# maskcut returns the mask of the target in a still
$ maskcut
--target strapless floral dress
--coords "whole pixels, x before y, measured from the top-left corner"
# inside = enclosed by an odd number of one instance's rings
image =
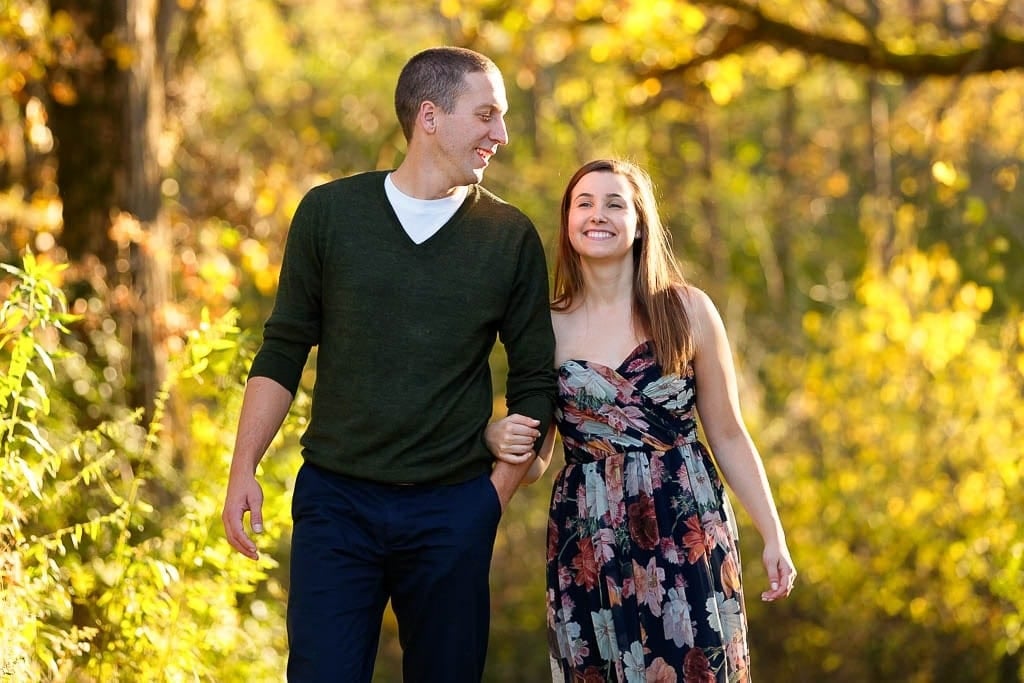
[[[683,375],[664,375],[655,358],[652,342],[643,342],[615,369],[583,360],[568,360],[559,367],[559,395],[556,420],[565,450],[565,464],[554,479],[547,536],[547,620],[553,680],[592,683],[604,681],[713,683],[748,681],[747,630],[734,514],[712,457],[699,438],[695,413],[696,385],[691,365]]]

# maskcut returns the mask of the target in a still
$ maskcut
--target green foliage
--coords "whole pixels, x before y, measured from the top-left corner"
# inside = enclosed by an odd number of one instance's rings
[[[267,575],[275,566],[272,546],[258,565],[238,556],[223,539],[220,524],[221,481],[204,475],[212,468],[225,468],[233,414],[238,408],[247,351],[238,344],[239,332],[231,315],[204,323],[187,338],[184,352],[174,361],[168,387],[160,396],[158,415],[146,430],[140,427],[137,412],[81,432],[53,407],[54,388],[62,372],[62,362],[74,356],[60,345],[76,319],[65,312],[64,296],[55,284],[62,268],[25,254],[22,269],[3,266],[14,280],[0,314],[0,351],[4,364],[0,437],[0,567],[0,615],[5,641],[0,647],[3,672],[17,680],[115,681],[120,680],[269,680],[280,673],[283,648],[282,587]],[[161,420],[170,397],[193,406],[188,425],[192,445],[186,459],[177,461],[178,477],[161,463]],[[283,504],[267,506],[268,543],[275,543],[285,528]],[[283,483],[271,476],[267,484],[277,500],[284,500]],[[162,498],[158,507],[145,494]]]
[[[61,610],[63,603],[53,589],[61,580],[56,567],[47,560],[50,553],[68,542],[78,546],[85,532],[98,532],[99,525],[78,525],[56,529],[41,537],[32,535],[30,545],[24,536],[34,517],[59,498],[60,491],[48,489],[46,482],[55,475],[65,456],[51,445],[38,420],[51,412],[45,381],[54,377],[53,332],[65,331],[69,321],[63,295],[50,281],[56,270],[28,253],[24,257],[25,272],[4,264],[4,270],[18,279],[0,310],[0,345],[6,368],[0,379],[0,453],[4,457],[0,474],[0,584],[0,613],[4,633],[9,635],[0,652],[1,671],[18,678],[38,677],[40,662],[52,670],[56,669],[55,658],[47,643],[55,640],[54,648],[75,653],[86,649],[91,632],[77,630],[63,634],[38,623],[38,619]],[[80,475],[85,481],[97,473],[89,462]],[[120,515],[116,504],[110,518]],[[77,453],[77,442],[69,450]]]
[[[769,450],[779,453],[771,468],[801,577],[794,596],[796,624],[774,643],[788,653],[780,675],[785,679],[819,662],[831,681],[884,680],[899,670],[902,681],[1020,681],[1024,604],[1024,525],[1022,521],[1024,470],[1019,443],[1024,424],[1024,319],[989,325],[982,322],[993,301],[990,290],[962,280],[959,267],[946,250],[909,252],[884,271],[866,271],[857,288],[857,303],[828,315],[808,313],[803,322],[814,351],[798,357],[783,355],[775,366],[778,387],[790,389],[784,425],[768,430]]]
[[[54,139],[51,114],[76,99],[74,68],[99,56],[78,38],[92,2],[73,17],[41,0],[0,2],[0,261],[23,265],[3,284],[0,509],[0,633],[0,674],[92,680],[179,678],[279,679],[284,653],[285,563],[289,495],[309,398],[302,392],[260,475],[267,494],[262,565],[228,553],[217,519],[245,368],[271,301],[289,219],[305,189],[328,178],[399,163],[404,146],[392,113],[394,77],[410,53],[438,43],[465,45],[492,55],[507,77],[510,141],[488,171],[486,185],[526,210],[552,248],[561,188],[576,164],[600,154],[628,155],[650,168],[688,275],[722,307],[742,368],[747,416],[767,462],[802,574],[792,603],[750,604],[755,675],[763,680],[994,680],[1021,681],[1020,567],[1020,453],[1021,298],[1024,286],[1022,73],[971,71],[1002,47],[987,36],[1018,33],[1021,19],[1010,3],[877,1],[858,9],[792,0],[749,2],[496,2],[492,0],[414,0],[404,3],[256,0],[177,2],[181,51],[166,57],[168,115],[160,134],[159,185],[171,248],[146,241],[146,225],[135,220],[123,251],[159,249],[169,260],[171,300],[153,312],[172,360],[158,418],[145,426],[126,406],[134,295],[118,289],[122,276],[85,259],[60,268],[62,230],[76,221],[62,212],[53,151],[76,141]],[[548,479],[519,493],[500,529],[493,568],[494,615],[487,681],[543,680],[546,672],[541,571]],[[923,62],[978,46],[982,52],[954,78],[911,77],[836,62],[767,40],[723,51],[721,45],[748,37],[747,6],[780,25]],[[395,680],[400,669],[395,623],[386,621],[378,680]],[[745,528],[748,583],[762,576],[754,530]],[[124,68],[136,54],[115,39],[104,43]]]

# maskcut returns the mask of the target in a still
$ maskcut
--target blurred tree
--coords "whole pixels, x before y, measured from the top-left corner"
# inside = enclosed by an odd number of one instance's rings
[[[126,371],[129,405],[140,406],[151,416],[156,393],[164,377],[167,359],[161,318],[169,299],[168,227],[161,208],[161,183],[165,174],[159,159],[161,143],[165,145],[166,83],[173,74],[172,50],[183,42],[174,32],[182,14],[177,0],[120,0],[116,2],[89,0],[50,0],[49,13],[55,27],[55,48],[58,52],[47,80],[52,99],[49,121],[56,140],[56,179],[63,205],[63,228],[59,240],[72,261],[81,262],[94,258],[114,301],[130,358]],[[163,149],[165,159],[174,149]]]

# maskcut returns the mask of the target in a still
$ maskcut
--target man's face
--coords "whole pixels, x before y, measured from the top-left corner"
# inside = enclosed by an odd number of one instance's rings
[[[438,162],[450,175],[449,179],[453,186],[473,184],[481,181],[490,159],[496,152],[499,145],[508,144],[508,134],[504,120],[508,105],[504,85],[499,72],[472,72],[464,77],[465,88],[449,114],[438,110],[436,116],[437,126]]]

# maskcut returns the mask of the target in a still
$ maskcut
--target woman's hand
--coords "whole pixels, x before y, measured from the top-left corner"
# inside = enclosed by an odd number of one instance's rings
[[[533,447],[540,434],[537,428],[540,424],[538,420],[518,414],[512,414],[487,426],[484,435],[486,445],[497,460],[512,464],[520,464],[525,462],[533,456]]]
[[[763,592],[760,597],[765,601],[772,601],[787,597],[793,589],[797,574],[787,546],[784,541],[779,544],[767,544],[763,553],[763,559],[770,583],[770,590]]]

